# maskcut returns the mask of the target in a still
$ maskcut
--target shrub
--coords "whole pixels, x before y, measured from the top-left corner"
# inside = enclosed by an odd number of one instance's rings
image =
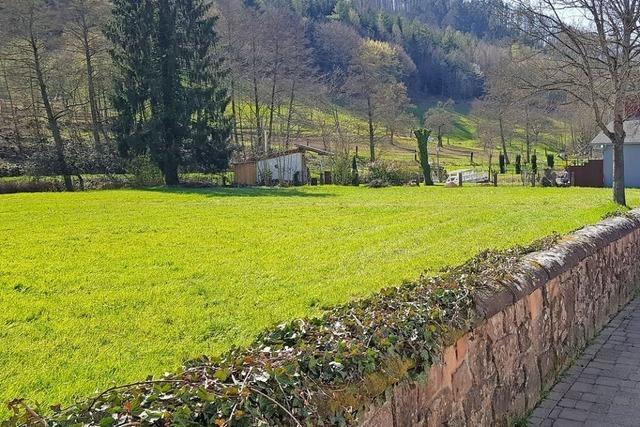
[[[258,182],[262,184],[260,185],[264,185],[269,186],[273,184],[273,178],[272,173],[270,168],[264,168],[266,169],[259,170]]]
[[[367,181],[379,180],[389,185],[401,185],[410,181],[412,177],[410,171],[404,170],[395,162],[388,162],[380,160],[369,164]]]
[[[437,177],[437,178],[439,182],[445,182],[448,177],[448,173],[444,166],[440,165],[435,165],[431,167],[431,171],[433,176]]]
[[[24,171],[22,169],[20,165],[4,160],[0,158],[0,177],[6,177],[17,176],[21,175]]]
[[[516,154],[515,167],[515,173],[519,175],[520,174],[522,173],[521,156],[519,153],[517,156]]]
[[[555,159],[553,154],[547,154],[546,156],[547,166],[552,169],[554,168]]]
[[[53,192],[64,191],[64,185],[57,180],[45,180],[47,181],[36,179],[16,179],[14,180],[0,181],[0,194],[5,194],[31,192]]]
[[[531,171],[533,174],[537,174],[538,169],[537,162],[537,158],[536,154],[533,154],[531,157]]]
[[[350,156],[346,153],[339,153],[335,158],[332,167],[332,176],[334,184],[343,185],[352,185],[352,166]]]
[[[370,180],[367,184],[368,187],[373,188],[379,188],[386,187],[389,185],[388,182],[384,181],[380,179],[372,179],[374,180]]]
[[[506,173],[506,160],[505,155],[501,153],[499,156],[499,163],[500,173],[502,174]]]
[[[136,157],[135,157],[128,162],[128,172],[133,175],[132,185],[138,187],[154,185],[161,185],[163,182],[163,176],[160,170],[149,155],[141,155]]]

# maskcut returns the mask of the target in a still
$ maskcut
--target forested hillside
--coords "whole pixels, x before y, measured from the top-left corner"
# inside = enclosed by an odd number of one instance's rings
[[[463,140],[463,146],[482,150],[524,151],[546,134],[571,134],[574,146],[590,135],[591,129],[566,129],[550,119],[561,113],[547,98],[520,99],[500,85],[505,64],[512,57],[518,38],[516,17],[502,0],[405,1],[393,0],[216,0],[206,14],[215,17],[215,50],[220,101],[230,122],[230,144],[205,149],[217,158],[198,163],[193,155],[178,159],[181,171],[219,172],[234,158],[250,157],[297,143],[318,143],[337,152],[350,152],[357,143],[363,146],[360,153],[370,160],[398,152],[411,161],[413,146],[407,139],[412,128],[422,124],[427,105],[433,107],[426,117],[428,126],[438,128],[439,141]],[[114,22],[110,0],[2,0],[0,10],[0,174],[71,175],[99,172],[115,173],[132,167],[132,156],[118,131],[118,85],[127,66],[117,68],[128,46],[114,46]],[[472,121],[458,114],[460,106],[474,104]],[[140,12],[151,0],[121,3]],[[132,33],[145,35],[144,19],[139,19]],[[567,144],[553,136],[558,151]],[[146,53],[142,42],[139,47],[142,62]]]

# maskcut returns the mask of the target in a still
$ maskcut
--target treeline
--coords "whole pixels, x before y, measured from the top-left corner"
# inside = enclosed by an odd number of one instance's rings
[[[97,0],[18,0],[1,4],[1,59],[3,83],[1,108],[0,145],[8,174],[62,175],[66,190],[73,190],[73,177],[86,173],[119,173],[145,159],[161,173],[166,184],[177,184],[180,170],[215,172],[226,170],[233,150],[230,144],[230,119],[225,115],[229,99],[227,92],[227,73],[217,48],[216,18],[209,4],[201,0],[115,0],[108,2]]]
[[[403,47],[416,65],[416,72],[411,75],[408,81],[412,98],[429,95],[455,99],[476,97],[482,93],[482,58],[478,58],[474,52],[479,47],[485,51],[493,45],[500,45],[507,40],[517,39],[520,15],[513,12],[507,3],[501,0],[435,0],[417,1],[387,0],[284,0],[282,3],[313,23],[335,21],[348,25],[363,37],[393,43]]]
[[[486,1],[477,6],[483,13],[467,15],[473,2],[462,2],[457,6],[447,4],[448,13],[441,16],[442,4],[426,1],[419,10],[403,7],[390,8],[374,2],[335,0],[311,0],[303,2],[292,0],[257,2],[238,0],[217,0],[216,6],[221,18],[219,29],[227,62],[231,69],[232,112],[234,119],[234,136],[236,144],[243,147],[243,152],[269,150],[276,142],[286,146],[311,127],[324,145],[328,139],[344,146],[353,138],[362,137],[368,140],[371,160],[376,158],[376,142],[384,132],[391,142],[398,131],[407,132],[414,117],[407,114],[410,103],[431,96],[470,100],[484,93],[485,70],[501,58],[503,48],[495,44],[495,39],[483,40],[478,36],[492,32],[497,39],[512,33],[507,20],[498,20]],[[339,105],[359,114],[366,122],[365,129],[353,127],[341,120]],[[440,27],[448,22],[457,25],[472,25],[478,33],[464,33],[451,26]],[[493,0],[495,9],[507,10],[502,2]],[[308,107],[326,112],[315,117]],[[433,11],[431,19],[423,17],[427,10]]]
[[[0,67],[0,174],[61,175],[67,176],[93,172],[124,172],[131,157],[147,156],[162,169],[169,162],[182,170],[215,171],[224,170],[232,156],[249,157],[310,139],[339,150],[362,138],[368,142],[370,160],[375,160],[382,136],[392,141],[397,133],[407,133],[415,119],[408,111],[412,102],[428,96],[461,99],[475,98],[483,94],[488,72],[505,54],[499,40],[513,36],[513,18],[502,0],[445,1],[285,0],[217,0],[201,19],[210,20],[212,34],[205,73],[218,101],[213,109],[224,107],[222,114],[229,119],[226,125],[219,112],[184,102],[164,107],[176,111],[163,121],[175,120],[186,128],[170,130],[186,140],[166,153],[150,142],[165,137],[153,117],[163,117],[158,106],[162,97],[153,84],[147,87],[141,79],[162,81],[161,42],[133,46],[135,40],[151,38],[154,15],[142,15],[121,39],[115,38],[118,7],[183,7],[195,0],[141,0],[136,2],[100,0],[19,0],[1,3]],[[173,61],[186,67],[174,96],[193,98],[193,88],[182,87],[191,79],[200,78],[187,51],[173,57]],[[206,125],[221,132],[212,137],[196,136],[196,121],[205,114],[215,122]],[[193,34],[197,27],[181,21],[175,24],[188,26],[175,35]],[[195,138],[201,142],[199,155],[193,155]],[[206,146],[207,138],[218,140],[219,147]],[[146,75],[156,65],[160,71]]]

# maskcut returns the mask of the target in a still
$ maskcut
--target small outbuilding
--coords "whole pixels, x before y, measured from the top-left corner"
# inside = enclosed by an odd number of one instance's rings
[[[309,174],[307,166],[306,152],[312,152],[324,156],[331,156],[332,153],[323,149],[307,145],[299,144],[294,144],[294,148],[275,152],[253,159],[237,162],[233,164],[235,178],[233,182],[237,185],[245,185],[250,186],[262,184],[269,185],[275,183],[298,184],[305,184],[309,182]]]
[[[566,170],[570,174],[571,180],[571,184],[578,187],[602,187],[604,183],[603,160],[599,159],[594,160],[589,160],[582,164],[578,164],[567,166]]]
[[[630,187],[640,187],[640,119],[635,118],[624,122],[624,128],[626,135],[624,146],[624,160],[625,186]],[[613,183],[613,145],[607,136],[602,132],[595,137],[591,143],[595,149],[601,150],[602,156],[603,183],[605,187],[612,187]],[[613,130],[613,124],[609,123],[608,128]]]

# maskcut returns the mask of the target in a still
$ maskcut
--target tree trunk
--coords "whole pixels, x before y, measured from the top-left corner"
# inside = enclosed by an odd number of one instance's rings
[[[619,116],[614,119],[614,131],[613,150],[613,198],[614,202],[620,205],[626,206],[625,186],[624,177],[624,144],[625,134],[623,126],[623,119],[622,115],[616,115]]]
[[[371,101],[371,97],[367,97],[367,107],[368,123],[369,135],[370,157],[370,161],[375,163],[375,143],[374,138],[373,115],[373,110]]]
[[[286,133],[286,138],[285,145],[288,149],[290,141],[290,134],[292,118],[294,102],[295,86],[295,79],[293,79],[292,82],[290,94],[288,110],[287,114]]]
[[[41,142],[42,136],[41,138],[40,128],[39,111],[37,105],[35,91],[33,82],[34,78],[33,74],[30,71],[29,85],[31,101],[33,124],[35,132],[35,136],[39,143]]]
[[[243,153],[246,158],[246,146],[244,137],[243,124],[242,114],[241,111],[238,111],[238,116],[237,114],[238,119],[239,131],[240,142],[243,150]]]
[[[501,118],[499,119],[500,135],[503,153],[505,160],[505,164],[510,164],[507,152],[506,141],[506,139],[504,135],[504,128],[503,119]]]
[[[175,96],[179,91],[179,79],[176,39],[176,11],[173,4],[168,0],[160,0],[158,13],[159,17],[158,29],[159,34],[158,47],[164,52],[159,65],[158,92],[155,96],[158,111],[153,114],[158,117],[160,123],[159,142],[160,163],[166,185],[171,186],[179,184],[178,171],[180,160],[180,149],[182,142],[182,133],[176,126],[176,122],[182,118],[180,112],[181,106]]]
[[[619,143],[615,143],[613,147],[613,198],[614,202],[620,205],[626,205],[624,174],[623,144]]]
[[[32,35],[30,41],[34,62],[34,69],[44,107],[46,112],[48,124],[53,136],[57,158],[61,172],[63,176],[66,191],[73,191],[73,185],[64,153],[64,145],[57,119],[53,111],[42,70],[39,49],[36,41]]]
[[[257,73],[256,54],[257,56],[255,41],[256,40],[252,39],[252,71],[253,89],[255,113],[255,117],[257,140],[257,145],[260,150],[262,146],[262,130],[260,114],[259,105],[258,83],[257,78]]]
[[[525,131],[526,153],[526,164],[530,163],[530,156],[531,140],[530,133],[529,116],[529,112],[528,108],[525,108],[525,112],[526,116],[525,121]]]
[[[344,146],[344,138],[340,121],[339,113],[337,105],[332,108],[332,117],[333,115],[335,129],[338,135],[338,140],[342,146],[343,144]]]
[[[438,142],[438,147],[443,147],[442,137],[442,133],[441,132],[442,126],[438,126],[437,138]]]
[[[431,168],[429,163],[428,154],[428,142],[431,132],[424,129],[420,129],[413,132],[416,137],[418,144],[418,148],[419,162],[422,168],[425,186],[429,186],[434,184],[431,176]]]
[[[169,161],[163,169],[164,181],[167,186],[174,186],[179,185],[178,167],[177,162]]]
[[[231,92],[231,101],[232,117],[232,121],[234,141],[235,145],[239,146],[238,138],[237,119],[237,112],[235,100],[235,79],[231,78],[230,86]]]
[[[4,62],[0,60],[0,66],[2,67],[3,75],[7,97],[11,111],[11,115],[13,123],[15,135],[15,139],[20,155],[23,155],[23,150],[20,133],[20,129],[16,112],[17,110],[15,105],[13,99]]]
[[[84,16],[82,16],[82,42],[84,50],[86,67],[88,96],[90,108],[92,125],[92,132],[95,146],[98,153],[102,154],[104,150],[100,138],[100,120],[94,81],[94,70],[92,61],[92,57],[89,40],[89,33]]]
[[[269,119],[267,139],[267,151],[271,151],[271,147],[273,130],[273,121],[275,106],[275,97],[277,85],[277,81],[279,69],[279,44],[276,40],[275,52],[274,53],[276,60],[273,71],[272,85],[270,98],[269,115]]]

